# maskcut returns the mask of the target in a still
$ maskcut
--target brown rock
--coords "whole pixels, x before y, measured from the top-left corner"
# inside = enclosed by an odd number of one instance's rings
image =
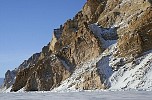
[[[89,90],[102,89],[106,88],[102,82],[100,78],[100,76],[98,72],[97,73],[97,68],[92,71],[85,72],[81,77],[85,78],[84,79],[84,81],[77,84],[75,88],[78,89]]]
[[[100,12],[101,14],[104,9],[106,5],[107,0],[87,0],[87,2],[84,6],[82,12],[83,16],[86,16],[88,20],[90,23],[94,23],[97,22],[98,16],[99,18]]]
[[[61,58],[66,58],[71,64],[75,65],[80,64],[80,63],[96,57],[100,54],[102,50],[100,46],[101,46],[101,45],[98,40],[84,23],[83,26],[84,27],[78,28],[77,32],[76,30],[75,32],[73,28],[71,29],[66,29],[70,27],[66,26],[65,26],[63,30],[62,36],[61,37],[58,41],[55,46],[55,49],[57,53],[57,55],[63,57]],[[68,25],[67,23],[66,25]],[[66,31],[67,30],[69,31]]]
[[[26,91],[41,91],[45,90],[47,91],[59,86],[61,82],[68,78],[77,68],[75,66],[81,65],[85,62],[95,58],[99,56],[105,48],[103,48],[102,42],[98,40],[101,38],[97,36],[89,29],[89,25],[93,23],[98,23],[104,29],[112,29],[110,28],[116,29],[119,38],[117,44],[118,50],[117,55],[121,57],[126,57],[131,56],[136,57],[144,52],[152,49],[152,8],[150,0],[128,0],[130,1],[122,0],[87,0],[87,1],[82,10],[82,11],[78,12],[74,18],[68,20],[64,25],[59,28],[54,30],[53,35],[52,41],[46,46],[42,48],[42,51],[36,59],[34,60],[31,59],[28,64],[28,67],[22,67],[18,70],[15,82],[12,88],[12,91],[16,91],[24,87]],[[105,77],[99,74],[98,70],[95,66],[91,66],[95,69],[83,73],[81,77],[83,77],[84,81],[77,84],[75,89],[105,89],[109,87],[104,84]],[[100,37],[106,40],[117,39],[117,37],[110,35],[110,32]],[[9,70],[6,76],[6,83],[12,80]],[[106,74],[101,72],[102,75]],[[10,87],[9,83],[7,87]]]
[[[101,13],[99,18],[98,19],[99,24],[104,27],[106,27],[108,28],[113,26],[118,27],[117,32],[119,36],[118,43],[118,51],[119,49],[118,55],[123,57],[133,55],[133,56],[137,56],[146,51],[152,49],[151,44],[151,35],[150,28],[152,27],[151,24],[152,12],[151,8],[152,9],[150,1],[140,0],[132,0],[125,2],[125,0],[114,0],[112,3],[111,0],[108,0],[107,2],[107,6],[106,6],[104,11]]]
[[[18,72],[28,67],[33,65],[38,61],[40,54],[38,53],[36,53],[32,55],[29,59],[24,61],[19,67],[13,70],[12,71],[8,70],[5,75],[5,78],[3,86],[4,87],[7,89],[8,88],[14,84],[16,75],[18,74]]]

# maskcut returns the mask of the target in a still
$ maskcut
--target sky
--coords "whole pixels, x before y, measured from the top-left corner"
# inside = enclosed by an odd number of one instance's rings
[[[70,18],[73,18],[76,13],[81,10],[86,1],[87,0],[0,0],[0,78],[4,77],[5,73],[8,69],[12,70],[20,65],[23,61],[27,59],[33,54],[41,51],[42,47],[46,45],[51,41],[53,29],[57,28],[67,20]]]

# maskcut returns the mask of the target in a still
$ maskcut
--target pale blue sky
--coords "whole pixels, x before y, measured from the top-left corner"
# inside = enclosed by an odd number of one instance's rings
[[[42,47],[47,44],[50,40],[51,41],[53,29],[59,27],[59,25],[64,23],[67,19],[71,18],[79,11],[80,11],[86,1],[87,0],[0,0],[0,77],[4,77],[5,72],[9,69],[11,70],[20,65],[24,60],[29,58],[33,53],[40,52]]]

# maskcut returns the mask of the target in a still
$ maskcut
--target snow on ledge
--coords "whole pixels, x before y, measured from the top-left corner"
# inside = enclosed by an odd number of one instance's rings
[[[99,39],[101,44],[102,44],[103,48],[105,48],[105,49],[112,45],[112,44],[116,43],[117,40],[116,39],[108,40],[104,39],[104,36],[110,37],[114,36],[113,37],[117,35],[115,28],[109,28],[105,29],[107,28],[102,28],[100,25],[99,27],[97,23],[95,23],[90,25],[89,26],[90,30],[92,31],[95,36]]]

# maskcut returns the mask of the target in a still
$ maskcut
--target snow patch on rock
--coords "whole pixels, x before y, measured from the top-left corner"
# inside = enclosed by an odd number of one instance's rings
[[[103,48],[107,48],[113,44],[116,43],[117,39],[117,35],[116,28],[104,28],[100,26],[96,23],[94,24],[89,25],[90,30],[92,31],[95,36],[99,39],[103,47]]]

